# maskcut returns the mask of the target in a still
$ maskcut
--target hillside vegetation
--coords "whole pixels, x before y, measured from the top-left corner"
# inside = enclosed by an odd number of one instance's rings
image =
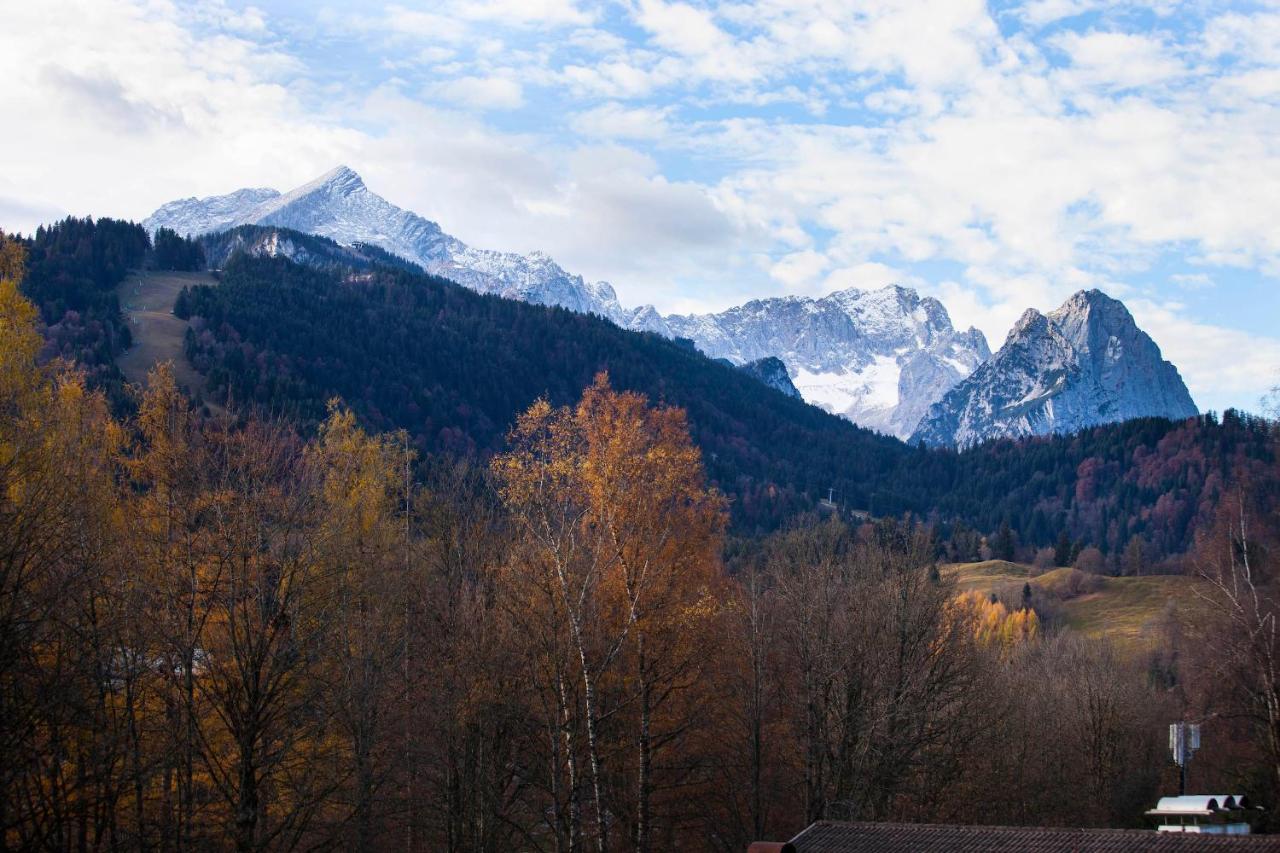
[[[368,246],[341,247],[326,239],[269,228],[242,228],[203,239],[199,253],[166,237],[163,252],[150,248],[145,230],[126,222],[68,218],[24,240],[28,261],[22,289],[40,307],[46,358],[61,357],[78,363],[120,412],[133,405],[124,381],[137,379],[150,363],[173,354],[172,332],[183,330],[185,359],[173,358],[179,381],[205,399],[287,415],[306,433],[322,421],[329,398],[343,398],[367,426],[379,430],[405,429],[419,453],[484,458],[503,449],[506,431],[517,414],[541,396],[558,405],[574,400],[599,370],[608,370],[614,384],[684,408],[713,483],[729,497],[736,532],[751,534],[776,529],[834,489],[838,504],[883,518],[911,513],[934,525],[954,562],[978,559],[980,541],[1007,524],[1012,533],[997,556],[1022,556],[1067,536],[1077,546],[1095,545],[1114,560],[1134,543],[1149,562],[1184,554],[1233,482],[1276,483],[1274,424],[1230,411],[1176,422],[1151,417],[1055,437],[993,442],[962,453],[924,450],[869,431],[784,395],[675,341],[622,330],[603,318],[477,294]],[[128,271],[202,256],[225,273],[217,288],[193,278],[173,316],[121,311]],[[132,349],[132,327],[148,330],[140,348]],[[165,340],[150,337],[148,320],[167,329]]]
[[[1108,638],[1129,649],[1149,648],[1162,640],[1157,628],[1166,620],[1171,610],[1183,618],[1203,606],[1194,588],[1199,581],[1183,575],[1155,575],[1135,577],[1110,577],[1084,574],[1068,567],[1061,567],[1036,575],[1030,566],[999,560],[944,565],[939,569],[942,576],[954,582],[959,592],[976,591],[986,595],[994,594],[1004,600],[1018,602],[1022,601],[1024,585],[1030,584],[1033,594],[1031,602],[1045,604],[1059,616],[1065,628],[1091,638]]]
[[[182,288],[173,304],[193,366],[239,402],[233,417],[204,417],[162,365],[121,415],[75,364],[48,356],[38,310],[18,293],[24,246],[0,241],[0,472],[0,845],[8,849],[226,849],[357,849],[370,840],[418,849],[742,850],[757,837],[788,837],[824,815],[874,821],[1130,826],[1173,783],[1162,737],[1169,720],[1214,718],[1214,755],[1232,755],[1229,771],[1199,763],[1200,784],[1276,803],[1280,763],[1273,633],[1280,534],[1274,471],[1211,503],[1245,461],[1264,473],[1269,425],[1240,418],[1127,424],[1114,430],[957,455],[906,447],[808,407],[673,342],[625,332],[596,318],[483,297],[403,269],[318,267],[233,253],[215,286]],[[1118,532],[1171,533],[1162,504],[1172,496],[1214,519],[1196,530],[1197,560],[1225,583],[1208,627],[1139,657],[1092,638],[1104,633],[1136,648],[1169,595],[1171,578],[1100,578],[1060,568],[1037,577],[1012,561],[947,567],[966,597],[936,574],[940,550],[1024,554],[1036,527],[1018,527],[1014,501],[1029,502],[1050,526],[1072,517]],[[884,490],[931,520],[792,514],[769,536],[727,536],[731,505],[741,527],[769,523],[841,476],[885,514]],[[1053,560],[1106,569],[1104,554],[1060,537]],[[948,506],[974,521],[942,547]],[[1012,475],[1026,491],[968,504]],[[1009,515],[994,536],[973,529],[999,510]],[[1123,565],[1144,566],[1144,548],[1125,548]]]
[[[127,274],[116,291],[130,332],[131,346],[117,358],[117,365],[130,383],[142,383],[150,370],[163,361],[171,361],[176,381],[191,394],[203,391],[204,377],[191,366],[184,353],[184,337],[189,326],[186,321],[174,315],[175,300],[184,287],[216,284],[215,280],[206,272],[138,271]]]
[[[401,265],[393,268],[365,247],[345,248],[316,237],[259,229],[241,229],[206,240],[207,257],[226,260],[220,287],[193,287],[186,302],[195,330],[186,352],[209,379],[210,395],[292,415],[305,425],[319,423],[328,398],[338,395],[375,429],[405,428],[420,451],[486,455],[502,448],[505,430],[517,413],[541,396],[558,405],[570,401],[603,369],[616,385],[685,408],[713,482],[729,496],[737,530],[748,533],[774,529],[834,489],[839,504],[884,518],[909,512],[936,524],[945,539],[957,521],[988,535],[1007,522],[1022,549],[1053,544],[1061,534],[1117,555],[1137,536],[1151,560],[1182,553],[1238,471],[1274,478],[1272,424],[1231,412],[1175,422],[1152,417],[1056,437],[994,442],[962,453],[924,450],[865,430],[770,388],[675,341],[623,330],[599,317],[487,296]],[[251,257],[242,250],[266,244],[273,252],[287,243],[304,265],[278,257]]]

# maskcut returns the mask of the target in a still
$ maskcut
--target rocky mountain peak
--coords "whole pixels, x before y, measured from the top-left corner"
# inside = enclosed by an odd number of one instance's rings
[[[802,399],[801,395],[792,382],[786,366],[778,357],[769,356],[740,366],[740,369],[764,384],[788,396],[798,399]]]
[[[1011,329],[1006,339],[1006,345],[1011,341],[1025,336],[1036,331],[1047,327],[1048,319],[1044,314],[1034,308],[1028,308],[1019,318]]]
[[[143,223],[152,231],[164,225],[190,236],[225,230],[243,224],[274,226],[327,237],[342,245],[371,244],[476,291],[601,315],[627,328],[691,340],[705,354],[740,366],[770,358],[753,371],[779,387],[778,363],[805,400],[862,425],[904,438],[919,427],[927,441],[965,444],[989,435],[1056,430],[1137,414],[1195,412],[1175,369],[1160,358],[1158,348],[1139,330],[1123,304],[1096,290],[1078,292],[1048,316],[1032,309],[1023,315],[995,359],[978,329],[956,330],[942,302],[897,283],[873,290],[846,288],[819,298],[792,296],[753,300],[718,313],[663,316],[651,306],[624,310],[611,284],[568,273],[543,251],[521,254],[473,248],[443,231],[436,223],[394,205],[372,192],[352,168],[342,165],[284,194],[265,188],[239,190],[223,196],[184,199],[164,205]],[[968,415],[962,428],[948,420],[950,410],[967,407],[972,397],[995,410]],[[1089,401],[1072,409],[1070,389],[1086,386]],[[939,405],[942,426],[929,426]]]
[[[1177,419],[1193,416],[1198,411],[1175,367],[1163,359],[1156,343],[1140,329],[1123,303],[1097,290],[1077,292],[1047,316],[1031,308],[1017,321],[1001,350],[927,410],[912,438],[931,444],[964,447],[992,438],[1070,432],[1092,425],[1146,416],[1159,416]]]
[[[341,165],[293,190],[289,195],[296,197],[302,197],[311,193],[322,192],[336,196],[343,196],[368,190],[362,179],[355,171],[345,165]]]
[[[854,288],[839,290],[818,299],[793,296],[751,300],[745,304],[713,314],[655,317],[650,312],[635,312],[629,327],[690,339],[706,354],[741,366],[773,355],[783,362],[791,380],[805,400],[870,428],[901,437],[908,436],[928,406],[980,364],[990,354],[984,337],[976,330],[957,333],[941,303],[899,284],[873,290]]]

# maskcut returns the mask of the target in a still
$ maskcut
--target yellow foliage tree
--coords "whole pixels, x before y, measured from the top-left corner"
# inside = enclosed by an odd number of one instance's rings
[[[609,849],[605,778],[599,690],[624,691],[634,701],[636,730],[624,740],[636,745],[634,799],[628,806],[636,850],[648,849],[651,822],[652,764],[659,705],[678,706],[682,690],[709,651],[707,626],[718,612],[719,553],[724,523],[724,500],[706,485],[700,455],[690,438],[683,410],[651,406],[643,395],[614,391],[602,372],[573,408],[556,409],[540,400],[519,418],[509,437],[512,449],[492,463],[504,501],[527,535],[529,545],[512,581],[532,593],[539,617],[523,616],[541,626],[548,639],[547,682],[559,709],[571,791],[576,787],[575,742],[576,724],[583,729],[595,817],[593,829],[596,849]],[[580,689],[580,718],[565,686],[570,673]],[[570,844],[577,829],[576,807],[570,804]]]
[[[956,597],[951,606],[956,617],[968,623],[976,640],[982,645],[1007,649],[1033,640],[1039,635],[1039,620],[1034,610],[1027,608],[1011,610],[1001,602],[992,600],[978,591],[969,591]]]

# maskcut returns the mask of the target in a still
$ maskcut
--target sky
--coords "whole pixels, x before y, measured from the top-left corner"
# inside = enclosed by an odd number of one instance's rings
[[[1280,375],[1280,2],[877,0],[738,0],[724,3],[660,0],[441,0],[354,4],[309,0],[0,0],[0,229],[25,232],[65,214],[142,218],[165,201],[263,185],[286,191],[342,163],[358,171],[372,190],[480,248],[547,252],[569,271],[612,282],[624,305],[654,304],[665,313],[716,310],[756,298],[904,284],[943,301],[957,327],[978,326],[996,349],[1025,308],[1052,309],[1077,289],[1097,287],[1122,300],[1180,371],[1201,410],[1257,409]]]

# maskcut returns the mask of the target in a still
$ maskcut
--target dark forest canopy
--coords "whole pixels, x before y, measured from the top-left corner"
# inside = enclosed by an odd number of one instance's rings
[[[155,268],[160,270],[191,271],[204,269],[206,261],[202,246],[196,241],[185,238],[171,229],[162,227],[155,232],[153,261]]]
[[[18,238],[26,253],[26,270],[20,289],[39,309],[46,341],[43,359],[63,358],[81,365],[94,386],[104,389],[116,406],[127,405],[123,378],[114,360],[132,345],[132,335],[121,310],[117,289],[128,273],[146,266],[170,270],[190,270],[204,267],[203,249],[198,243],[166,229],[159,231],[155,249],[146,230],[139,224],[108,218],[97,219],[69,217],[51,225],[39,227],[29,239]]]
[[[41,308],[48,357],[60,356],[80,363],[118,406],[129,404],[114,360],[131,342],[114,290],[130,267],[188,268],[201,258],[221,269],[221,285],[182,292],[176,313],[192,322],[186,354],[207,377],[209,396],[288,415],[309,430],[324,418],[326,400],[339,395],[372,429],[406,429],[420,454],[487,455],[500,449],[514,416],[540,396],[560,405],[575,399],[598,371],[607,370],[616,385],[684,408],[713,480],[729,496],[736,529],[745,533],[769,531],[834,490],[841,505],[887,517],[910,512],[938,526],[953,559],[978,559],[984,536],[1004,554],[1029,559],[1035,549],[1068,542],[1067,554],[1090,544],[1102,548],[1118,571],[1121,551],[1135,543],[1151,562],[1184,552],[1232,479],[1268,467],[1275,427],[1266,420],[1231,412],[1178,422],[1144,419],[1089,429],[1073,435],[992,442],[962,453],[910,447],[785,396],[681,343],[621,329],[601,318],[474,293],[371,246],[344,247],[312,235],[248,225],[196,241],[159,233],[154,251],[142,226],[116,221],[69,218],[27,239],[28,262],[23,291]],[[253,255],[266,245],[299,261]]]
[[[741,373],[659,336],[626,331],[601,318],[482,295],[409,267],[388,268],[366,252],[340,248],[319,238],[288,234],[309,259],[306,267],[281,258],[230,256],[224,247],[262,238],[262,228],[212,238],[228,258],[220,286],[196,288],[182,300],[194,322],[187,353],[220,396],[292,414],[305,424],[318,423],[328,397],[339,395],[376,429],[405,428],[422,452],[489,453],[501,448],[507,424],[540,395],[559,405],[573,399],[598,370],[608,370],[615,384],[685,408],[714,481],[732,497],[735,522],[744,531],[771,529],[833,488],[844,506],[884,516],[911,512],[948,530],[956,521],[989,535],[1008,524],[1019,552],[1054,544],[1063,533],[1115,555],[1137,536],[1153,558],[1184,552],[1233,473],[1271,459],[1271,423],[1232,412],[1175,423],[1156,417],[1090,429],[1074,435],[993,442],[963,453],[909,447],[775,392]],[[340,262],[356,254],[358,275]]]

